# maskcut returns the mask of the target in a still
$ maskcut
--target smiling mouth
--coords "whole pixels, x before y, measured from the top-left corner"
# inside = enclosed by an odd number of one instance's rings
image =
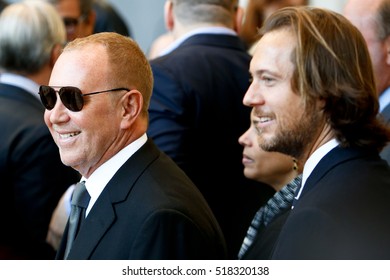
[[[71,138],[80,134],[80,132],[73,132],[71,133],[63,133],[65,134],[58,133],[60,139],[66,139]]]
[[[269,117],[260,117],[259,120],[260,123],[265,123],[271,121],[271,118]]]

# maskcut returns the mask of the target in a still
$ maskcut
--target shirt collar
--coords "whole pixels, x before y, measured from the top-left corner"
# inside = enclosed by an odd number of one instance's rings
[[[379,97],[379,103],[380,107],[379,112],[382,112],[386,106],[390,104],[390,88],[389,86]]]
[[[220,34],[228,35],[237,36],[237,33],[233,30],[229,28],[225,27],[202,27],[200,28],[194,29],[193,31],[189,32],[182,36],[177,39],[173,42],[166,48],[160,53],[160,56],[165,55],[171,52],[177,48],[179,46],[186,40],[191,37],[195,35],[202,34],[217,34],[222,35]]]
[[[2,73],[0,76],[0,81],[1,83],[10,85],[18,87],[23,89],[30,93],[39,100],[40,100],[39,91],[39,85],[32,80],[20,75],[15,74],[11,73]]]
[[[91,209],[105,187],[122,165],[138,150],[146,143],[147,139],[147,135],[143,134],[142,136],[124,148],[94,171],[88,179],[82,177],[80,181],[84,181],[88,192],[91,197],[86,213],[87,215]]]
[[[309,157],[304,166],[302,178],[302,184],[297,195],[294,199],[299,199],[300,196],[305,185],[305,182],[321,159],[333,149],[339,145],[338,141],[336,139],[332,139],[320,147]]]

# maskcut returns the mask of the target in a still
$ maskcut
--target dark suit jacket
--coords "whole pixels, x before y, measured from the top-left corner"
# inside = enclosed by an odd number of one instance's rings
[[[284,211],[274,218],[271,223],[267,225],[267,227],[262,226],[259,230],[251,246],[250,246],[242,257],[243,260],[263,260],[270,259],[276,242],[279,236],[281,230],[290,212],[290,209]]]
[[[249,65],[251,57],[247,53],[243,44],[237,36],[210,34],[198,34],[189,38],[171,53],[151,61],[155,81],[150,107],[150,123],[148,134],[154,140],[158,147],[168,154],[189,176],[205,197],[221,226],[227,241],[230,257],[235,258],[252,219],[257,210],[273,193],[267,186],[247,180],[243,175],[242,150],[237,139],[246,131],[250,123],[250,108],[243,105],[243,98],[249,86]]]
[[[390,170],[388,164],[379,158],[377,153],[350,148],[346,149],[338,147],[327,154],[317,165],[307,180],[300,198],[291,211],[281,232],[273,255],[273,259],[390,259]]]
[[[226,259],[226,249],[223,237],[215,218],[201,194],[184,173],[171,159],[157,149],[150,138],[118,171],[106,186],[85,220],[76,238],[68,257],[70,259]],[[56,258],[63,259],[67,234],[67,227]]]
[[[132,36],[130,28],[127,25],[120,15],[112,5],[104,2],[94,1],[93,8],[96,14],[96,19],[94,28],[93,33],[106,32],[115,32],[125,36],[131,37]]]
[[[0,233],[0,259],[54,259],[55,251],[45,242],[51,215],[61,196],[69,186],[79,180],[79,174],[69,167],[65,167],[61,162],[58,149],[43,119],[44,113],[44,108],[40,101],[29,93],[20,88],[0,83],[0,125],[1,129],[0,146],[0,176],[1,180],[0,187],[0,214],[2,226]]]

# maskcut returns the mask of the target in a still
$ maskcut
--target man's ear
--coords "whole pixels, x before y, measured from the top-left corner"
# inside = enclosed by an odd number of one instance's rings
[[[51,52],[50,61],[50,67],[53,68],[56,61],[60,55],[62,51],[63,46],[61,44],[57,44],[55,45],[54,45]]]
[[[174,21],[173,6],[173,2],[169,0],[168,0],[165,2],[164,9],[164,17],[166,29],[169,31],[173,30],[174,26]]]
[[[238,5],[235,16],[234,29],[238,34],[240,33],[243,20],[245,13],[245,9],[243,7],[239,6]]]
[[[130,127],[141,113],[142,113],[143,101],[143,97],[141,93],[137,90],[135,89],[128,92],[123,96],[121,100],[122,108],[122,118],[123,120],[121,126],[122,129],[126,129]]]
[[[86,36],[90,35],[94,33],[94,29],[96,21],[96,14],[95,10],[91,10],[91,11],[88,16],[86,20],[85,18],[85,24],[84,22],[85,27],[85,31],[84,35]]]

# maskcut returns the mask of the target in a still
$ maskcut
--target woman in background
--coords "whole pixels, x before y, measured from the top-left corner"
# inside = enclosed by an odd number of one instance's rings
[[[268,184],[275,190],[274,196],[269,199],[268,202],[259,209],[251,223],[238,255],[238,259],[268,259],[281,228],[291,208],[293,197],[301,181],[301,169],[296,160],[289,156],[276,152],[267,152],[261,149],[257,142],[257,137],[256,124],[259,120],[254,115],[252,109],[251,118],[251,124],[248,130],[239,138],[239,142],[243,147],[243,156],[244,174],[247,178]]]

